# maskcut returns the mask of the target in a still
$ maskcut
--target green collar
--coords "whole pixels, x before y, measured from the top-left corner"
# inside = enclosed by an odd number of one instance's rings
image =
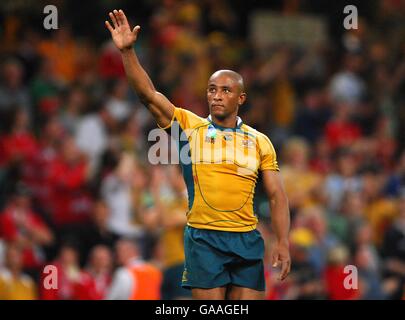
[[[224,127],[219,125],[214,122],[213,121],[211,115],[209,115],[207,119],[216,129],[221,130],[235,131],[241,128],[243,122],[239,116],[237,116],[237,123],[236,127],[232,128],[230,128]]]

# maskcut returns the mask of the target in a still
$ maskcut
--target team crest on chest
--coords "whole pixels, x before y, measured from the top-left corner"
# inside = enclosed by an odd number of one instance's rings
[[[242,143],[242,147],[248,148],[252,148],[254,146],[254,142],[253,141],[248,139],[244,139],[243,141],[242,139],[241,145]]]

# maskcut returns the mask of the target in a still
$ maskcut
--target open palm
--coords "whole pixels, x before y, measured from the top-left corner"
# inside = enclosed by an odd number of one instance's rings
[[[115,10],[109,13],[109,16],[113,24],[112,27],[109,21],[105,21],[106,26],[110,32],[113,40],[118,49],[121,50],[132,48],[132,47],[135,42],[137,38],[138,33],[140,29],[140,26],[135,26],[132,31],[129,25],[127,18],[122,10]]]

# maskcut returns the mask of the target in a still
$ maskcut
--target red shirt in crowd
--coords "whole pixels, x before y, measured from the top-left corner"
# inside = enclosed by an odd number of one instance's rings
[[[41,146],[36,155],[32,161],[27,162],[23,167],[22,175],[23,173],[22,179],[25,184],[30,187],[31,190],[35,199],[38,203],[46,212],[50,212],[51,210],[50,204],[51,200],[51,191],[52,185],[49,183],[50,179],[50,170],[52,166],[53,161],[55,161],[57,154],[54,148],[50,147],[46,145]]]
[[[48,187],[51,192],[50,198],[54,221],[58,225],[88,221],[91,208],[91,196],[85,191],[86,183],[86,173],[87,167],[85,161],[79,161],[73,164],[69,164],[61,158],[57,158],[50,164],[49,173]]]
[[[330,121],[325,128],[325,135],[328,142],[332,150],[339,147],[348,146],[353,143],[359,138],[361,137],[361,130],[359,126],[353,123],[349,122],[334,121]]]
[[[102,300],[106,297],[109,287],[111,283],[111,277],[108,273],[100,275],[95,275],[90,272],[86,271],[82,272],[79,281],[75,284],[74,300]]]
[[[29,160],[35,157],[38,151],[38,145],[35,137],[29,132],[21,132],[19,133],[14,133],[9,135],[3,136],[0,140],[0,164],[6,164],[14,159],[22,159]]]
[[[57,272],[56,283],[56,288],[45,288],[43,284],[47,275],[43,274],[40,285],[41,299],[46,300],[101,300],[105,298],[112,280],[110,274],[106,273],[106,274],[96,276],[89,272],[81,270],[77,268],[68,268],[64,267],[57,261],[52,264],[56,267]]]
[[[326,292],[328,299],[333,300],[353,300],[359,298],[359,290],[354,288],[345,288],[344,283],[345,285],[345,280],[349,275],[348,273],[344,273],[344,266],[330,266],[326,267],[324,274],[325,286]]]
[[[115,47],[112,43],[108,43],[106,47],[104,47],[99,61],[99,70],[100,74],[104,79],[121,78],[125,78],[125,72],[121,56],[119,50],[115,48]]]
[[[15,206],[9,205],[0,216],[0,237],[5,239],[7,241],[16,241],[20,235],[24,235],[27,231],[26,227],[18,223],[15,210],[16,210]],[[40,267],[43,263],[44,257],[41,256],[39,249],[35,244],[31,244],[30,246],[23,249],[23,264],[25,268],[36,268]],[[47,228],[46,226],[40,217],[30,210],[27,210],[25,213],[26,224],[31,228]]]
[[[55,283],[52,283],[54,286],[56,282],[56,287],[52,287],[48,288],[44,285],[46,281],[46,277],[50,276],[50,274],[41,274],[41,278],[39,287],[40,289],[40,295],[41,299],[46,300],[70,300],[74,299],[76,282],[79,280],[81,272],[80,269],[72,268],[65,268],[57,261],[52,263],[53,266],[56,267],[56,276],[54,279]]]

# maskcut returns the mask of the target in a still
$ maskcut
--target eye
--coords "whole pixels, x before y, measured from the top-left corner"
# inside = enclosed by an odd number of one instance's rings
[[[217,90],[215,88],[211,87],[212,88],[208,88],[208,92],[211,93],[213,93]]]
[[[226,93],[230,93],[231,92],[229,88],[225,88],[222,90]]]

